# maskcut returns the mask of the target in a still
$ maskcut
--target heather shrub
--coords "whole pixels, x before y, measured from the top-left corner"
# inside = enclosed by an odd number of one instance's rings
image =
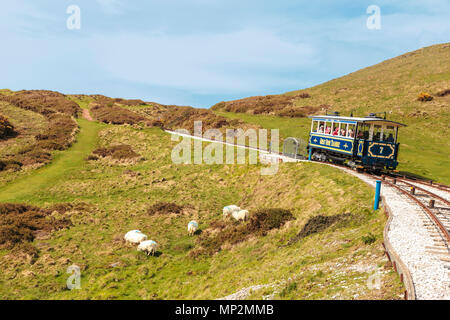
[[[308,98],[309,98],[312,96],[308,93],[305,92],[300,94],[299,93],[298,97],[303,99]]]
[[[65,95],[57,92],[42,90],[30,90],[28,91],[19,91],[9,95],[0,95],[0,99],[23,109],[30,110],[44,115],[48,115],[57,112],[66,114],[75,117],[81,112],[81,108],[74,102],[66,99]]]
[[[26,248],[28,243],[32,242],[38,234],[47,234],[55,230],[69,227],[71,224],[70,220],[64,218],[57,220],[51,216],[51,211],[32,206],[21,204],[7,204],[0,204],[0,248],[12,249],[15,248]]]
[[[251,236],[262,236],[266,235],[268,231],[281,228],[287,221],[295,219],[289,210],[277,208],[268,208],[266,209],[259,209],[250,213],[250,217],[248,221],[243,223],[233,220],[225,221],[221,220],[211,223],[210,227],[201,234],[197,241],[198,247],[190,252],[191,257],[195,257],[204,254],[211,255],[221,250],[224,245],[234,245],[246,240]]]
[[[257,96],[226,102],[220,102],[210,108],[213,110],[217,110],[236,113],[265,114],[275,115],[285,117],[304,117],[321,108],[317,107],[294,107],[295,100],[309,98],[311,96],[307,93],[301,93],[296,95],[277,95]]]
[[[183,207],[174,203],[164,202],[157,202],[148,208],[147,212],[149,215],[164,214],[168,214],[173,213],[178,214],[182,212],[183,211]]]
[[[444,90],[443,90],[437,93],[436,95],[440,97],[444,97],[445,96],[450,95],[450,89],[446,89]]]
[[[93,117],[99,121],[106,123],[122,125],[123,124],[137,124],[146,120],[145,118],[132,111],[116,105],[112,102],[105,104],[104,103],[92,105],[91,112]]]
[[[309,236],[323,231],[335,224],[341,221],[343,221],[351,217],[351,213],[345,213],[332,216],[317,215],[309,219],[304,226],[297,235],[290,239],[288,243],[289,245],[293,244],[302,239]]]
[[[101,157],[110,157],[117,160],[133,159],[139,157],[140,155],[133,151],[132,147],[129,145],[121,144],[123,145],[117,145],[105,148],[99,148],[94,151],[93,152],[93,156],[94,156]],[[92,160],[96,159],[93,157]]]
[[[14,126],[9,122],[8,118],[2,115],[0,115],[0,139],[5,139],[9,137],[13,136],[17,133],[14,130]]]

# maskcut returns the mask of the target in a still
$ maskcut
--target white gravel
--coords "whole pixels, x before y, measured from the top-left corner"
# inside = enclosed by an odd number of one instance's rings
[[[422,300],[436,300],[450,300],[450,263],[442,261],[440,258],[445,256],[449,257],[450,251],[443,246],[438,250],[447,251],[447,255],[439,255],[431,252],[427,247],[434,247],[438,245],[433,239],[432,234],[438,235],[436,231],[429,231],[423,223],[431,221],[421,207],[407,197],[401,194],[396,190],[386,185],[382,185],[381,192],[392,211],[393,218],[389,228],[388,235],[391,245],[410,271],[416,292],[416,298]],[[341,169],[357,177],[375,187],[375,180],[363,174],[358,173],[348,169]],[[436,193],[434,187],[431,191]]]

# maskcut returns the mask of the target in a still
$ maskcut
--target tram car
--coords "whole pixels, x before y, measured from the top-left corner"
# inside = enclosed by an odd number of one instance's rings
[[[345,162],[354,169],[386,170],[395,170],[398,165],[397,159],[400,145],[397,141],[398,135],[398,129],[406,125],[397,122],[386,120],[386,113],[384,113],[384,117],[380,117],[373,113],[366,117],[345,117],[336,112],[332,115],[316,116],[311,116],[312,120],[311,129],[307,149],[311,160],[330,161],[341,164]]]

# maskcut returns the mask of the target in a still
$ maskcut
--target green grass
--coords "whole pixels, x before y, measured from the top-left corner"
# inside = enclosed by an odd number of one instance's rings
[[[79,97],[77,96],[69,95],[68,94],[67,99],[75,102],[83,109],[87,109],[89,108],[89,104],[94,101],[94,98],[87,96],[83,96]]]
[[[88,212],[77,210],[67,213],[74,225],[69,229],[56,232],[46,239],[35,240],[34,245],[40,249],[40,256],[31,266],[22,255],[4,251],[0,255],[0,299],[210,299],[222,297],[247,286],[283,281],[295,275],[299,282],[283,294],[274,297],[286,299],[298,298],[315,299],[332,298],[338,292],[338,298],[397,299],[403,288],[394,272],[383,274],[383,290],[372,292],[362,285],[370,273],[349,272],[357,256],[359,262],[380,269],[387,263],[381,243],[385,219],[383,213],[370,210],[373,190],[357,179],[330,167],[313,164],[283,164],[275,176],[259,176],[260,166],[238,165],[173,165],[169,155],[176,142],[170,141],[170,136],[157,129],[135,129],[130,127],[105,125],[79,120],[81,129],[77,141],[72,148],[57,155],[51,164],[0,190],[0,201],[25,202],[44,206],[62,202],[85,203],[91,208]],[[212,221],[222,219],[222,206],[235,203],[251,210],[262,207],[278,207],[291,210],[296,219],[264,236],[256,236],[234,247],[226,247],[214,256],[204,256],[194,259],[189,256],[189,251],[197,246],[195,238],[187,235],[186,224],[193,219],[199,221],[201,229],[206,230]],[[295,236],[310,217],[319,214],[331,215],[351,211],[355,219],[333,226],[322,233],[308,237],[290,246],[282,247],[291,237]],[[129,144],[145,158],[141,162],[120,164],[106,161],[85,161],[86,156],[97,146],[120,144]],[[161,245],[160,257],[148,257],[132,247],[125,246],[122,240],[124,233],[137,227]],[[168,201],[187,206],[187,211],[180,215],[147,215],[146,208],[157,201]],[[79,265],[82,273],[81,290],[68,291],[64,289],[67,278],[66,269],[72,263]],[[318,270],[331,277],[339,277],[351,284],[347,289],[338,290],[339,283],[335,282],[330,286],[327,276],[304,279],[304,275],[314,273]],[[375,234],[376,241],[368,246],[360,239],[369,233]],[[140,173],[138,176],[128,175],[129,170]],[[254,297],[261,298],[262,292],[254,292]]]
[[[77,138],[77,142],[70,148],[66,151],[56,153],[52,163],[34,171],[30,175],[16,179],[12,182],[8,183],[0,188],[0,202],[35,202],[39,203],[38,191],[48,188],[54,185],[59,181],[67,179],[72,174],[76,171],[81,169],[85,164],[85,159],[94,149],[97,139],[97,131],[103,126],[97,123],[79,119],[78,122],[80,126],[80,133]]]

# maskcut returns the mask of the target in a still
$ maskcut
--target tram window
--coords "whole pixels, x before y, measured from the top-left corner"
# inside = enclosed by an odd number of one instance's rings
[[[325,134],[331,134],[332,132],[331,133],[332,127],[332,123],[330,122],[326,122],[325,125]]]
[[[360,124],[358,127],[358,134],[357,138],[360,139],[368,140],[369,139],[369,135],[370,125],[363,123],[365,124]]]
[[[326,124],[322,121],[318,121],[317,130],[318,133],[324,133],[324,124]]]
[[[345,137],[347,132],[347,128],[348,124],[342,123],[340,125],[339,136]]]
[[[352,124],[348,124],[347,129],[346,135],[347,137],[354,138],[355,133],[355,129],[356,125]]]
[[[383,129],[382,131],[382,126],[378,125],[374,125],[373,140],[374,141],[381,141],[382,139]]]
[[[339,136],[341,131],[340,130],[340,129],[342,125],[341,123],[335,122],[334,121],[332,131],[332,135],[337,136]]]
[[[390,142],[393,143],[395,142],[395,127],[391,126],[386,126],[383,133],[383,137],[384,141]]]

